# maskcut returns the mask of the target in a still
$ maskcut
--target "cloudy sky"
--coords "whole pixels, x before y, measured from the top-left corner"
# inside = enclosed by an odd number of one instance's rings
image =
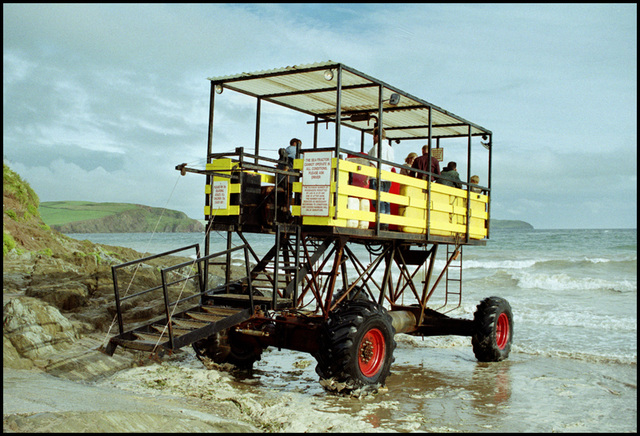
[[[496,5],[486,4],[235,4],[149,5],[3,4],[3,159],[33,187],[43,201],[68,200],[127,202],[181,210],[194,218],[202,219],[204,178],[193,173],[181,178],[174,167],[183,162],[202,167],[207,144],[209,77],[331,60],[345,64],[493,131],[493,218],[525,220],[540,229],[569,228],[637,228],[637,4]],[[229,151],[238,146],[252,147],[255,103],[231,98],[228,108],[218,103],[215,121],[238,133],[214,136],[214,151]],[[265,149],[284,147],[293,135],[310,144],[313,130],[303,122],[300,126],[262,125]],[[396,161],[401,163],[409,148],[396,150]]]

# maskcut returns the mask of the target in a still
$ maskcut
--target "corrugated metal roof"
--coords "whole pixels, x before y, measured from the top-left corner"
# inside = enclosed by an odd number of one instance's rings
[[[220,84],[225,88],[263,99],[314,116],[318,116],[322,120],[335,121],[337,106],[337,88],[339,82],[341,87],[340,100],[342,124],[362,130],[369,130],[373,128],[373,121],[350,121],[350,115],[365,112],[377,117],[379,108],[379,89],[382,89],[383,109],[382,124],[389,139],[410,139],[427,138],[429,134],[429,112],[432,111],[432,138],[445,137],[468,136],[470,127],[472,135],[492,134],[489,130],[469,122],[447,111],[349,67],[343,64],[329,61],[320,63],[292,66],[269,70],[215,77],[208,79],[214,84]],[[396,105],[388,104],[392,93],[401,95],[400,102]],[[324,72],[331,69],[335,75],[332,80],[325,79]]]

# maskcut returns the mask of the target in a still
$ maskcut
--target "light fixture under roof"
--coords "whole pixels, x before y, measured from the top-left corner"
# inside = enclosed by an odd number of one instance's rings
[[[223,88],[222,84],[216,84],[215,87],[215,91],[217,94],[221,94],[223,92]]]
[[[324,76],[325,80],[330,81],[333,79],[334,75],[333,70],[331,69],[329,69],[324,72]]]

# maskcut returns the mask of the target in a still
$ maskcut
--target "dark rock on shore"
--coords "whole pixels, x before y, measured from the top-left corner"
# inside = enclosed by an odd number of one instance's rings
[[[48,227],[39,216],[39,198],[20,177],[4,165],[3,202],[3,368],[37,369],[73,378],[83,377],[88,378],[136,364],[136,353],[119,350],[114,359],[96,351],[104,341],[116,333],[114,299],[111,266],[145,256],[131,249],[76,240]],[[171,257],[147,261],[134,270],[123,271],[123,280],[127,280],[127,292],[133,293],[157,285],[160,279],[159,268],[186,261],[184,258]],[[135,310],[130,310],[124,320],[131,325],[161,314],[164,308],[161,294],[150,294],[137,300]]]

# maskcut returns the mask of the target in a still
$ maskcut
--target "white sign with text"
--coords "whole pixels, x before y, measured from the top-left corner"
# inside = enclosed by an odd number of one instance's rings
[[[304,153],[303,175],[302,180],[302,195],[301,212],[303,216],[329,216],[331,173],[332,151],[324,151],[310,152],[308,151]]]
[[[228,205],[228,181],[214,181],[212,188],[212,204],[212,209],[227,209]]]

